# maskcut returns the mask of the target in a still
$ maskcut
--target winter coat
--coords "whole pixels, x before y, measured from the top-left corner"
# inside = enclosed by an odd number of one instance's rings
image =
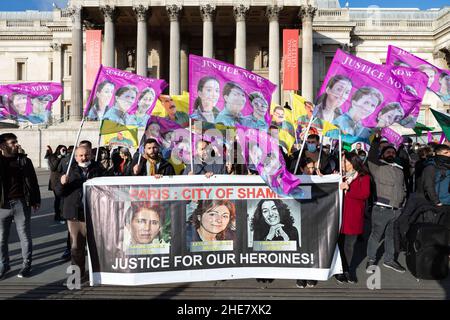
[[[24,179],[23,184],[24,190],[23,190],[25,201],[28,206],[40,205],[41,199],[40,191],[38,182],[34,167],[31,160],[24,154],[19,154],[18,157],[19,166],[22,171]],[[6,166],[3,162],[4,157],[0,154],[0,208],[4,207],[7,194],[7,190],[4,190],[3,180],[5,175],[4,171]]]
[[[71,166],[69,174],[69,180],[67,184],[63,185],[62,186],[60,178],[57,182],[55,188],[55,194],[63,198],[62,214],[65,219],[72,220],[84,221],[83,190],[83,183],[90,179],[101,176],[102,170],[96,162],[92,162],[88,167],[87,173],[86,177],[83,177],[82,170],[74,160]]]
[[[350,183],[349,188],[344,195],[343,206],[343,213],[341,231],[342,234],[351,235],[358,235],[363,233],[364,223],[364,217],[366,202],[370,195],[370,175],[365,175],[363,176],[359,175]]]

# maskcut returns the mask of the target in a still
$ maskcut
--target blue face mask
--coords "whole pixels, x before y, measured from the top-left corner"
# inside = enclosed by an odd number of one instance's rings
[[[307,143],[307,148],[308,152],[312,152],[310,153],[316,152],[317,148],[316,144],[313,144]]]
[[[359,156],[359,157],[363,163],[365,160],[365,156]]]

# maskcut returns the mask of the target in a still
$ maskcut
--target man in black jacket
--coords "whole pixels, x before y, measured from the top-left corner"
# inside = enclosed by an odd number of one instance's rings
[[[23,261],[22,268],[17,277],[27,277],[31,275],[32,252],[31,223],[31,207],[36,211],[39,209],[41,201],[39,186],[36,174],[31,160],[24,154],[19,153],[20,146],[15,135],[11,133],[0,134],[0,148],[1,152],[0,159],[0,281],[10,269],[9,263],[8,246],[8,241],[10,229],[13,220],[15,221],[18,234],[20,239]]]
[[[83,183],[89,179],[101,176],[102,171],[96,162],[91,161],[90,149],[86,147],[82,146],[75,149],[74,160],[71,165],[68,175],[62,175],[55,188],[55,192],[63,198],[63,206],[62,213],[64,218],[66,219],[71,239],[71,255],[72,265],[77,265],[80,269],[82,278],[85,274],[85,257],[86,235],[86,227],[83,202]]]
[[[155,139],[150,138],[145,141],[144,148],[144,156],[138,158],[139,162],[133,166],[133,175],[138,176],[153,176],[157,179],[167,175],[169,176],[176,175],[173,166],[167,161],[162,158],[160,152],[160,146]]]
[[[222,158],[222,163],[217,163],[215,157],[211,156],[213,150],[209,141],[199,140],[196,144],[196,154],[193,160],[193,171],[190,163],[186,165],[186,167],[183,173],[185,175],[192,175],[205,174],[205,176],[209,178],[215,174],[226,174],[226,167]]]

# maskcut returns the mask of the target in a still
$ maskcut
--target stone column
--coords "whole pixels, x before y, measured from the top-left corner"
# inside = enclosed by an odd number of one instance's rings
[[[170,56],[169,79],[169,91],[170,95],[180,95],[180,34],[179,17],[182,10],[182,6],[174,4],[175,5],[167,5],[166,8],[168,15],[170,19]]]
[[[52,58],[53,62],[52,77],[51,81],[58,83],[62,83],[63,76],[62,74],[63,58],[62,51],[62,47],[60,43],[52,43],[50,46],[53,51]],[[54,102],[52,110],[52,116],[57,122],[64,116],[62,109],[62,102],[63,92],[58,99]]]
[[[279,13],[282,9],[282,6],[278,6],[268,6],[266,11],[266,15],[269,21],[269,80],[277,86],[272,96],[272,101],[277,104],[280,104],[280,46],[279,23]]]
[[[110,67],[115,67],[115,31],[114,27],[115,13],[115,7],[107,5],[100,8],[104,16],[104,56],[104,60],[103,65]]]
[[[307,100],[312,102],[314,97],[313,88],[313,30],[312,26],[314,17],[317,10],[318,9],[310,5],[302,5],[299,12],[299,16],[302,21],[302,85],[301,92],[303,97]]]
[[[235,61],[235,65],[246,69],[246,16],[249,9],[249,5],[240,4],[233,7],[233,11],[236,22],[236,40]]]
[[[141,5],[133,7],[133,9],[137,18],[137,49],[136,72],[137,74],[142,76],[147,77],[148,63],[148,58],[147,31],[147,21],[148,17],[151,13],[150,9],[146,6]]]
[[[188,54],[189,48],[187,43],[183,43],[182,45],[181,43],[180,60],[180,72],[181,76],[180,83],[181,87],[180,89],[180,93],[183,91],[189,91],[188,84],[189,75],[188,60]]]
[[[216,6],[214,5],[207,4],[200,6],[200,10],[203,22],[203,57],[214,58],[214,45],[213,38],[214,40],[213,26],[215,14]]]
[[[72,20],[72,63],[71,70],[72,68],[71,83],[71,95],[70,116],[70,120],[75,121],[81,120],[83,105],[83,39],[82,16],[82,6],[76,6],[69,9]]]

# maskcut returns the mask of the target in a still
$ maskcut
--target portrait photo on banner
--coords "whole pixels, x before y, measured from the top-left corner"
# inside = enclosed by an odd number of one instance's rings
[[[62,88],[60,84],[56,83],[20,83],[22,84],[2,85],[0,87],[1,104],[0,117],[7,118],[21,122],[30,122],[33,124],[45,124],[49,123],[52,117],[52,104],[58,99],[62,92]]]
[[[299,201],[294,199],[264,199],[262,200],[248,200],[247,211],[248,247],[253,249],[253,251],[297,251],[301,244],[301,205]]]
[[[163,80],[142,77],[128,72],[112,68],[101,66],[84,112],[85,117],[89,120],[110,120],[123,125],[130,125],[144,127],[156,103],[156,100],[167,85],[167,83]]]
[[[203,200],[193,201],[187,204],[186,209],[186,231],[185,229],[187,249],[191,252],[222,251],[231,251],[235,249],[236,233],[236,211],[237,207],[235,201],[226,199],[212,200]]]
[[[270,112],[271,96],[276,86],[268,80],[252,72],[218,60],[191,55],[189,57],[189,65],[190,117],[193,119],[211,123],[222,124],[226,126],[236,126],[237,124],[256,129],[266,130],[270,124]]]
[[[167,202],[133,201],[125,205],[125,212],[123,224],[123,240],[122,247],[125,255],[138,255],[161,254],[167,254],[170,252],[171,240],[171,216],[170,207]]]

